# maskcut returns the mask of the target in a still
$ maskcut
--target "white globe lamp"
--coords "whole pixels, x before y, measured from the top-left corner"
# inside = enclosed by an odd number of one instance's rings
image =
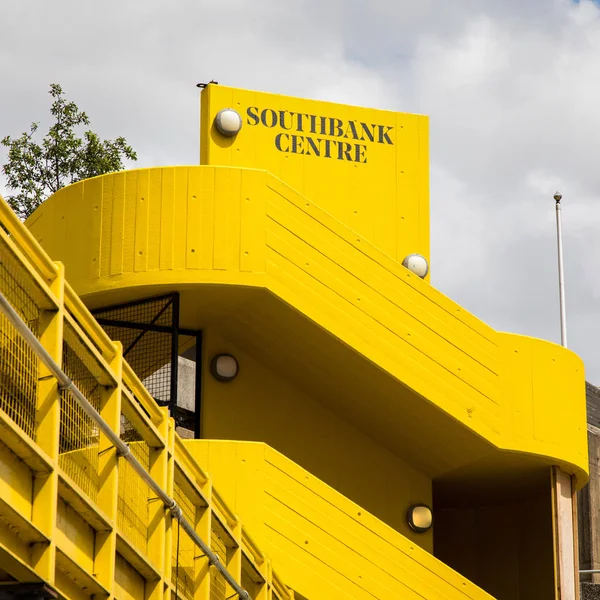
[[[219,381],[224,382],[229,382],[233,380],[237,377],[239,370],[239,365],[235,357],[229,354],[218,354],[211,359],[210,370],[213,377]]]
[[[219,111],[216,116],[214,121],[216,129],[224,136],[229,137],[235,136],[242,129],[242,119],[239,113],[233,109],[229,108],[226,108]]]
[[[402,263],[404,267],[405,267],[420,278],[424,278],[428,275],[429,267],[427,260],[422,255],[414,253],[406,256]]]

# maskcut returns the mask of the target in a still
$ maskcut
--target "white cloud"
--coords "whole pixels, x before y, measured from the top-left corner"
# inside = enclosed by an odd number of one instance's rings
[[[441,0],[403,1],[309,0],[294,2],[228,0],[127,3],[108,0],[100,8],[64,0],[49,5],[23,0],[0,7],[5,52],[0,57],[0,76],[5,90],[0,98],[0,135],[20,133],[30,121],[47,112],[46,91],[50,82],[60,81],[69,96],[89,113],[94,127],[104,136],[125,135],[140,153],[140,165],[195,163],[198,157],[198,93],[194,83],[213,78],[230,85],[430,115],[432,178],[432,278],[436,286],[497,328],[559,340],[553,192],[558,188],[563,194],[570,345],[586,359],[590,379],[600,382],[593,332],[600,329],[600,316],[595,306],[600,294],[600,240],[596,232],[600,223],[600,169],[597,165],[600,144],[600,10],[590,1],[492,0],[445,2]]]

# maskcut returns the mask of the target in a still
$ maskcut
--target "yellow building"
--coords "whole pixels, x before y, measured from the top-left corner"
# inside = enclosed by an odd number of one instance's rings
[[[75,384],[179,506],[252,598],[452,600],[480,599],[521,600],[577,597],[573,494],[588,480],[584,366],[573,352],[544,341],[495,331],[432,287],[429,276],[428,118],[209,85],[202,91],[200,165],[126,171],[79,182],[55,193],[26,221],[30,234],[2,207],[2,260],[6,271],[29,281],[0,288]],[[209,574],[207,559],[183,535],[162,505],[80,408],[42,374],[30,386],[30,430],[23,426],[13,387],[0,383],[0,407],[8,442],[0,454],[0,522],[12,525],[0,537],[0,570],[10,582],[43,581],[64,598],[227,598],[239,592]],[[23,378],[24,363],[35,360],[6,321],[1,321],[4,379]],[[18,289],[34,289],[39,315],[27,316]],[[28,551],[21,549],[23,530],[31,537]],[[48,458],[42,471],[32,453]]]

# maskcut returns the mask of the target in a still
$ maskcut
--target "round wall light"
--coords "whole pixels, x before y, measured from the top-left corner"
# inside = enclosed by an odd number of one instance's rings
[[[402,263],[404,267],[405,267],[418,276],[418,277],[423,278],[427,275],[429,270],[429,266],[427,260],[422,255],[418,254],[411,254],[406,256]]]
[[[433,517],[432,510],[427,505],[421,504],[410,506],[407,515],[407,520],[410,527],[417,533],[423,533],[429,530],[433,523]]]
[[[239,113],[233,109],[227,108],[219,111],[216,116],[214,122],[217,129],[221,134],[227,137],[233,137],[242,129],[242,119]]]
[[[214,356],[210,364],[210,371],[213,377],[219,381],[224,382],[229,382],[236,378],[239,372],[239,365],[235,357],[228,354],[219,354]]]

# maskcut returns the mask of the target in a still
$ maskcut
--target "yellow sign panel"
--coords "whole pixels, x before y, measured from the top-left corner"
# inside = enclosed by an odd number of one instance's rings
[[[396,260],[402,261],[408,253],[421,253],[429,260],[429,222],[428,119],[424,116],[336,104],[237,89],[211,84],[202,92],[201,141],[201,164],[257,168],[271,172]],[[242,123],[239,133],[229,137],[221,133],[214,123],[217,113],[228,108],[235,110],[241,117]]]

